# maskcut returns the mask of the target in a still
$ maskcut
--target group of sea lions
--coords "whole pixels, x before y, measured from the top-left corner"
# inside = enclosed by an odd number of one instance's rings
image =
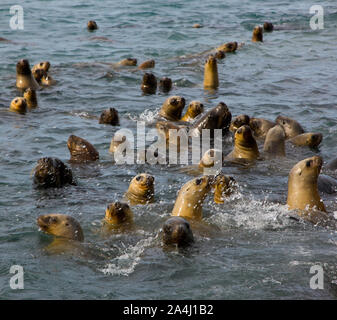
[[[289,141],[295,146],[304,146],[315,148],[322,142],[322,133],[306,132],[297,121],[284,116],[279,116],[273,121],[260,118],[253,118],[247,115],[240,115],[232,119],[232,115],[225,103],[221,102],[206,112],[202,103],[196,100],[190,102],[184,115],[183,112],[186,102],[184,98],[179,96],[171,96],[165,100],[159,112],[156,127],[159,134],[163,135],[168,147],[171,142],[171,129],[184,131],[187,137],[201,137],[205,129],[209,129],[213,140],[215,129],[222,130],[222,136],[234,133],[234,148],[227,156],[217,149],[210,149],[204,154],[199,163],[199,168],[209,168],[216,165],[215,159],[220,159],[221,166],[227,161],[243,161],[253,162],[258,159],[274,157],[285,157],[285,143]],[[219,173],[212,175],[204,175],[190,180],[181,187],[172,210],[171,216],[164,224],[162,230],[162,240],[165,245],[187,246],[195,240],[189,221],[203,220],[202,207],[206,196],[213,190],[215,203],[224,204],[224,199],[237,190],[235,178]],[[301,217],[316,224],[336,228],[336,220],[327,212],[318,190],[319,184],[337,186],[334,179],[328,181],[322,180],[318,183],[323,161],[321,157],[315,156],[298,162],[289,173],[287,203],[289,210],[294,210]],[[132,205],[147,205],[155,201],[154,176],[143,172],[132,179],[122,200],[113,202],[107,205],[104,220],[104,224],[114,227],[132,223],[133,219]],[[37,107],[36,91],[41,86],[56,83],[49,74],[50,62],[37,63],[31,70],[28,60],[20,60],[17,64],[17,88],[24,90],[23,97],[17,97],[11,102],[10,110],[24,114],[28,109]],[[58,158],[40,158],[34,170],[34,185],[39,188],[59,188],[68,184],[77,185],[71,170]],[[84,241],[84,235],[80,223],[71,216],[63,214],[47,214],[38,217],[37,223],[42,231],[55,236],[76,241]],[[235,42],[229,42],[219,47],[207,58],[204,68],[204,89],[216,89],[219,85],[217,59],[223,59],[226,53],[232,53],[242,46]],[[93,145],[83,138],[71,135],[67,142],[70,155],[70,162],[90,162],[99,160],[99,154]],[[152,73],[144,73],[141,89],[148,94],[156,93],[157,79]],[[103,111],[98,123],[120,125],[117,109],[111,108]],[[252,42],[263,42],[263,32],[273,32],[273,25],[267,21],[263,26],[256,26],[253,31]],[[168,93],[172,87],[172,79],[164,77],[160,81],[160,89]],[[113,137],[109,151],[114,153],[120,144],[126,142],[125,136],[118,140]],[[121,61],[116,65],[125,66],[137,66],[137,59],[130,58]],[[153,68],[155,64],[153,59],[140,64],[139,69]],[[330,170],[337,170],[337,158],[325,166]],[[89,21],[87,27],[90,32],[98,28],[96,21]],[[263,142],[263,152],[259,151],[258,143]],[[177,142],[178,153],[180,148],[179,142]]]

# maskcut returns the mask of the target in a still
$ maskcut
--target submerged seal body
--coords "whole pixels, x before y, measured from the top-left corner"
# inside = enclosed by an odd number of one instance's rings
[[[95,148],[94,149],[93,145],[86,140],[77,136],[73,135],[72,135],[68,138],[67,145],[71,156],[70,161],[75,162],[80,162],[95,161],[99,159],[99,154]]]
[[[129,200],[131,205],[140,204],[144,204],[153,203],[154,201],[154,177],[151,175],[144,173],[140,174],[139,174],[132,179],[129,185],[129,187],[125,195],[125,197]]]
[[[217,61],[215,57],[211,55],[212,56],[209,56],[205,63],[204,68],[204,80],[203,84],[205,89],[214,89],[218,88],[219,84]]]
[[[39,87],[39,85],[33,76],[30,67],[28,60],[24,59],[22,59],[17,63],[16,68],[16,84],[17,88],[25,90],[25,89],[30,88],[36,91]]]
[[[155,60],[147,60],[140,64],[138,68],[140,69],[144,69],[153,68],[155,67]]]
[[[163,233],[162,240],[165,245],[175,245],[179,247],[184,247],[189,245],[194,242],[193,234],[188,221],[180,217],[171,217],[164,223],[163,228]]]

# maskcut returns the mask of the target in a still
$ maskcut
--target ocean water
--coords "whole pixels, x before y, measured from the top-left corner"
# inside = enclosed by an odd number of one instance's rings
[[[314,31],[309,27],[311,1],[247,1],[166,1],[162,0],[136,1],[49,1],[35,0],[15,1],[24,8],[24,30],[11,30],[9,26],[11,1],[2,0],[0,6],[0,36],[13,42],[0,42],[0,82],[1,86],[0,107],[0,299],[336,299],[337,259],[337,234],[332,231],[287,219],[286,212],[287,179],[289,171],[297,161],[316,154],[322,156],[325,162],[337,156],[336,56],[337,10],[335,1],[319,1],[324,9],[324,29]],[[214,205],[211,195],[205,200],[203,225],[194,227],[195,244],[187,250],[163,250],[158,232],[172,210],[178,189],[191,178],[180,166],[115,165],[108,151],[112,135],[122,127],[136,131],[137,120],[143,120],[152,127],[158,110],[168,95],[181,95],[188,101],[201,100],[207,109],[222,101],[226,103],[234,116],[242,114],[274,120],[280,114],[294,118],[302,124],[306,131],[321,132],[324,140],[317,150],[287,146],[287,158],[283,160],[264,160],[249,168],[226,166],[223,170],[238,181],[240,190],[222,205]],[[135,225],[130,232],[102,234],[101,223],[107,203],[122,198],[132,177],[141,172],[148,172],[155,177],[155,204],[134,207]],[[32,65],[47,60],[51,62],[51,74],[58,84],[38,91],[39,108],[24,115],[8,112],[10,101],[19,94],[15,86],[15,67],[18,59],[27,58]],[[37,230],[36,219],[38,215],[52,212],[65,213],[78,219],[84,229],[85,243],[70,254],[50,254],[45,249],[53,239]],[[33,189],[31,173],[38,159],[45,156],[58,157],[71,167],[79,185],[45,191]],[[155,58],[156,65],[152,72],[158,77],[169,76],[175,84],[170,94],[143,95],[140,89],[143,72],[132,68],[116,70],[110,65],[128,57],[135,57],[140,62]],[[245,42],[244,46],[234,54],[229,54],[218,65],[220,86],[216,92],[205,92],[202,85],[204,57],[197,55],[229,41]],[[87,165],[70,165],[66,141],[72,133],[90,141],[100,153],[100,161]],[[250,43],[253,26],[269,20],[285,29],[264,35],[264,43]],[[120,116],[120,127],[115,127],[97,124],[100,113],[108,107],[116,107]],[[21,265],[24,269],[24,290],[12,290],[9,285],[11,265]],[[324,290],[310,288],[310,267],[318,264],[324,268]],[[336,195],[321,195],[329,212],[337,212]],[[96,20],[99,30],[89,33],[86,28],[87,20]],[[201,29],[191,28],[194,23],[203,24]],[[233,147],[229,141],[226,152]]]

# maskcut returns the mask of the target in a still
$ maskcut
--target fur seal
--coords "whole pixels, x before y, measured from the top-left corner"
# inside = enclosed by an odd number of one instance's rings
[[[83,231],[79,222],[74,218],[68,215],[62,214],[48,214],[44,215],[40,215],[37,219],[37,223],[41,230],[46,233],[59,237],[82,242],[84,239]]]
[[[185,247],[189,245],[194,242],[193,234],[188,221],[180,217],[171,217],[164,223],[163,227],[163,231],[162,240],[164,245],[175,245],[178,247]]]
[[[228,159],[235,159],[256,160],[259,156],[259,152],[258,147],[256,141],[253,136],[250,127],[246,125],[242,125],[235,133],[234,138],[234,148],[232,152],[225,157]]]
[[[165,100],[159,112],[159,115],[164,118],[170,121],[179,121],[181,118],[183,108],[184,110],[185,104],[185,100],[183,97],[177,96],[171,96]]]
[[[36,91],[30,88],[29,88],[25,90],[24,95],[24,99],[26,100],[28,108],[30,108],[30,109],[38,107],[37,97],[36,95]]]
[[[137,64],[137,59],[131,58],[127,58],[125,59],[124,59],[118,62],[117,65],[122,66],[136,66]]]
[[[133,221],[133,213],[128,204],[120,202],[116,202],[108,204],[105,214],[104,222],[110,225],[118,225],[126,223],[129,223]]]
[[[232,194],[236,189],[236,182],[234,178],[223,174],[220,174],[215,177],[215,180],[213,184],[214,192],[214,202],[220,204],[224,203],[224,199]]]
[[[233,53],[237,50],[238,46],[238,43],[236,42],[230,42],[226,43],[220,46],[215,50],[218,51],[224,51],[226,53]]]
[[[153,68],[155,67],[155,60],[151,59],[151,60],[144,61],[144,62],[140,64],[138,68],[140,69],[144,69]]]
[[[202,157],[199,163],[199,168],[209,168],[213,167],[218,164],[220,168],[221,167],[224,160],[224,156],[221,150],[215,149],[210,149],[206,151]],[[218,162],[219,160],[219,164]]]
[[[153,203],[154,201],[154,177],[151,175],[144,173],[140,174],[139,174],[132,179],[130,183],[129,187],[125,195],[126,197],[129,201],[131,205]]]
[[[47,76],[47,73],[42,69],[37,69],[33,71],[32,72],[33,76],[37,83],[40,84],[41,84],[41,82],[42,78]]]
[[[34,65],[32,69],[32,71],[33,75],[35,71],[39,69],[39,70],[43,70],[44,72],[48,73],[50,66],[51,65],[49,61],[44,61]]]
[[[252,42],[263,42],[263,30],[261,26],[255,26],[253,30],[252,38]]]
[[[282,126],[284,130],[286,135],[286,139],[290,139],[294,137],[303,133],[304,133],[304,129],[302,127],[297,121],[287,117],[283,116],[278,116],[275,121],[278,124]]]
[[[288,191],[287,204],[289,209],[309,210],[315,207],[316,209],[321,211],[326,212],[326,209],[323,202],[320,197],[318,190],[317,182],[321,169],[323,161],[321,157],[317,156],[313,156],[313,157],[305,159],[297,163],[291,170],[289,174],[288,181]],[[302,214],[307,215],[306,212]]]
[[[212,55],[210,56],[209,56],[205,63],[204,68],[204,80],[203,84],[205,89],[214,89],[218,88],[219,84],[217,62],[216,58]]]
[[[185,114],[181,119],[181,121],[184,121],[189,122],[193,120],[199,115],[204,112],[204,105],[199,101],[192,101],[188,106],[187,110]]]
[[[230,125],[232,117],[231,113],[228,108],[226,104],[221,101],[217,106],[211,109],[202,116],[195,121],[190,131],[191,136],[197,137],[202,135],[202,130],[207,129],[211,129],[211,138],[215,137],[214,136],[214,129],[222,129],[224,135],[226,134]]]
[[[308,132],[310,133],[303,133],[296,136],[290,139],[289,141],[296,146],[307,146],[312,148],[316,148],[321,142],[323,138],[322,134],[320,133],[314,133]]]
[[[22,114],[25,114],[27,111],[27,103],[25,99],[25,98],[20,97],[16,97],[11,101],[9,109],[12,111]]]
[[[247,115],[243,114],[235,117],[232,121],[230,125],[229,130],[235,133],[237,129],[243,125],[249,125],[250,119],[251,118]]]
[[[172,81],[171,79],[167,77],[162,77],[164,78],[160,79],[159,84],[159,88],[162,92],[166,93],[170,91],[172,88]]]
[[[151,73],[145,73],[143,76],[141,87],[141,90],[146,94],[154,94],[156,93],[157,85],[157,80],[155,76]]]
[[[270,22],[264,22],[263,27],[263,31],[266,32],[272,32],[274,29],[274,27],[272,23]]]
[[[71,169],[66,166],[62,161],[57,158],[46,157],[38,160],[36,167],[34,169],[34,185],[38,188],[59,188],[64,186],[68,184],[72,185],[76,185],[76,182],[74,181]]]
[[[275,126],[275,123],[266,119],[260,118],[250,118],[249,125],[253,132],[254,133],[254,137],[264,139],[271,128]]]
[[[201,220],[202,218],[202,204],[210,190],[213,182],[213,176],[206,175],[199,178],[195,178],[185,183],[181,188],[176,199],[174,207],[171,216],[177,216],[184,217],[192,219]]]
[[[24,59],[22,59],[17,63],[16,68],[16,84],[17,88],[25,90],[25,89],[30,88],[36,91],[39,87],[39,85],[36,81],[32,74],[28,60]]]
[[[276,125],[270,129],[269,130],[266,136],[263,149],[265,155],[268,155],[269,159],[271,157],[284,157],[285,155],[285,134],[283,129],[280,125]]]
[[[44,73],[41,78],[40,80],[40,84],[44,86],[50,86],[55,84],[56,82],[51,76],[45,73]]]
[[[100,114],[99,124],[109,124],[113,126],[115,126],[119,125],[119,118],[118,111],[114,108],[110,108],[108,109],[103,111],[101,115]]]
[[[336,171],[337,169],[337,158],[334,159],[328,162],[326,166],[324,167],[327,169],[332,171]]]
[[[97,23],[95,21],[91,20],[90,21],[89,20],[87,24],[87,28],[90,32],[91,31],[98,29]]]
[[[68,137],[67,145],[71,156],[70,161],[73,162],[80,162],[95,161],[99,159],[99,154],[95,148],[94,149],[93,145],[84,139],[74,135],[72,135]]]

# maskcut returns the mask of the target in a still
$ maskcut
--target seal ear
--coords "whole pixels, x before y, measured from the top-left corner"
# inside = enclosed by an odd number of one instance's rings
[[[295,173],[300,176],[302,172],[302,169],[300,168],[298,168]]]

